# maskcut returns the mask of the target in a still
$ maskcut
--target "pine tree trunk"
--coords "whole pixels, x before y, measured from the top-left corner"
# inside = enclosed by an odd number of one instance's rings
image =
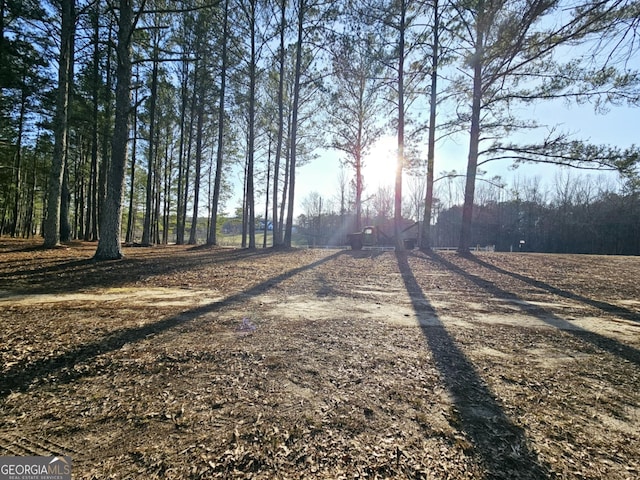
[[[60,220],[62,187],[64,168],[66,161],[69,100],[69,87],[70,81],[69,74],[72,61],[72,48],[75,18],[75,0],[61,0],[62,13],[61,42],[58,75],[58,86],[56,100],[56,111],[54,119],[54,147],[48,187],[47,213],[43,227],[44,247],[52,248],[60,245]]]
[[[193,89],[191,97],[187,136],[186,140],[187,146],[186,156],[184,166],[184,184],[181,210],[181,215],[183,219],[182,227],[180,233],[180,240],[179,244],[184,244],[185,242],[184,238],[186,229],[187,209],[189,196],[190,176],[190,170],[192,158],[193,136],[193,127],[194,119],[197,115],[196,110],[196,105],[197,97],[196,92],[198,87],[199,63],[197,60],[196,63],[193,75],[194,79],[192,89]]]
[[[12,221],[10,235],[14,237],[19,234],[19,216],[22,191],[21,181],[22,171],[22,139],[24,131],[24,122],[26,110],[27,96],[26,88],[23,88],[21,96],[20,111],[18,122],[17,142],[15,151],[14,164],[14,195]]]
[[[427,180],[425,202],[421,241],[421,249],[427,251],[432,248],[431,227],[433,205],[434,175],[435,138],[436,128],[437,100],[437,81],[439,61],[439,14],[438,0],[434,0],[433,7],[434,21],[433,28],[432,63],[431,80],[430,103],[430,114],[428,136],[427,169]]]
[[[270,180],[271,160],[271,135],[269,135],[269,141],[267,163],[266,193],[265,194],[265,214],[264,219],[263,242],[263,249],[267,248],[268,217],[269,209]]]
[[[254,180],[254,160],[255,138],[256,94],[256,43],[255,20],[255,0],[251,0],[250,28],[251,32],[251,53],[249,75],[249,116],[247,182],[247,193],[249,248],[254,250],[256,246],[255,211]]]
[[[363,189],[362,170],[362,163],[360,151],[358,150],[355,163],[356,169],[356,188],[355,207],[356,211],[355,226],[355,231],[357,232],[361,231],[362,227],[362,193]]]
[[[247,188],[248,184],[247,179],[248,168],[247,167],[248,161],[245,161],[244,177],[243,188],[242,211],[242,223],[241,244],[241,248],[247,248],[247,237],[248,231],[247,227],[248,223],[247,206]]]
[[[401,19],[399,31],[400,38],[398,44],[398,125],[397,140],[398,146],[395,179],[394,214],[394,229],[395,245],[397,250],[403,250],[403,244],[401,231],[402,211],[402,177],[404,162],[404,130],[405,126],[404,103],[404,77],[405,43],[405,31],[406,9],[405,1],[403,0],[402,5]]]
[[[135,220],[134,203],[135,181],[135,169],[137,149],[137,137],[138,133],[137,128],[137,116],[138,94],[138,88],[135,89],[134,108],[132,119],[132,138],[130,180],[129,203],[127,225],[125,239],[125,243],[133,243],[135,232]]]
[[[105,70],[106,74],[104,108],[104,115],[107,120],[104,124],[102,137],[101,154],[101,162],[99,166],[97,202],[96,203],[96,228],[98,235],[97,240],[100,236],[100,230],[102,222],[101,216],[106,207],[104,205],[107,194],[107,180],[110,164],[112,152],[110,146],[113,142],[112,117],[113,106],[112,101],[113,79],[111,64],[112,62],[112,45],[116,43],[116,40],[112,38],[114,29],[112,20],[109,26],[109,42],[107,42],[107,49]]]
[[[197,110],[196,144],[195,163],[194,190],[194,194],[192,218],[189,241],[189,245],[195,245],[197,242],[197,228],[198,218],[199,200],[200,182],[202,159],[203,141],[204,107],[204,96],[202,91],[198,100],[199,104]],[[200,87],[204,90],[204,86]]]
[[[210,228],[208,238],[208,245],[217,245],[217,227],[218,209],[220,194],[223,162],[224,142],[225,114],[225,102],[226,86],[227,64],[228,18],[228,5],[229,1],[225,0],[224,9],[223,30],[221,62],[222,62],[221,71],[218,122],[216,164]]]
[[[165,157],[167,160],[164,171],[164,191],[163,214],[163,228],[162,243],[166,245],[169,243],[169,226],[171,202],[171,178],[173,167],[173,149],[169,150],[170,140],[172,132],[169,126],[167,125],[165,135],[166,140],[165,145]]]
[[[154,223],[152,240],[154,244],[160,244],[160,221],[161,217],[160,213],[161,197],[161,177],[160,173],[161,169],[161,160],[158,151],[161,139],[157,138],[156,142],[157,148],[156,146],[155,171],[154,177],[155,179],[155,190],[154,213]]]
[[[287,139],[285,153],[285,163],[283,184],[282,201],[280,205],[279,223],[278,230],[278,245],[283,245],[283,241],[285,209],[287,204],[287,197],[289,185],[290,142]],[[287,132],[286,139],[290,138],[291,126],[291,112],[287,117]]]
[[[279,69],[278,98],[278,130],[276,144],[276,150],[274,164],[273,185],[272,226],[272,243],[274,247],[281,244],[280,225],[278,221],[278,196],[281,156],[284,139],[284,98],[285,54],[285,37],[286,15],[286,0],[282,0],[280,5],[281,9],[280,30]]]
[[[157,147],[155,139],[155,134],[156,120],[155,115],[157,99],[158,71],[158,56],[159,54],[157,46],[154,47],[150,98],[149,115],[149,133],[147,171],[145,210],[142,238],[141,244],[149,246],[152,242],[151,230],[152,216],[154,205],[154,195],[152,185],[154,181],[154,161],[155,151]]]
[[[92,76],[91,80],[92,82],[91,90],[92,100],[91,137],[91,163],[87,189],[86,214],[85,227],[83,236],[85,241],[97,240],[96,212],[94,207],[97,196],[98,142],[99,89],[99,58],[100,54],[99,45],[99,2],[96,2],[95,9],[91,14],[91,19],[93,30]]]
[[[185,160],[186,115],[187,103],[188,77],[188,61],[183,59],[181,85],[180,127],[179,153],[178,164],[178,176],[176,216],[176,243],[181,246],[184,242],[184,225],[185,219],[183,213],[183,194],[185,170],[184,164]]]
[[[65,160],[63,168],[64,169],[62,190],[61,195],[60,220],[60,241],[67,242],[71,240],[70,210],[71,196],[69,186],[69,142],[68,139],[64,142],[66,151],[64,155]],[[68,67],[68,82],[67,86],[68,92],[68,98],[70,99],[73,91],[74,73],[75,37],[75,12],[74,15],[74,33],[72,33],[70,41],[70,59]],[[69,133],[68,128],[66,134],[68,138]]]
[[[293,218],[295,191],[296,158],[297,150],[297,145],[298,111],[300,96],[300,90],[302,63],[303,35],[304,28],[305,0],[300,0],[298,19],[298,29],[296,55],[294,78],[294,93],[292,109],[292,119],[290,141],[289,184],[288,201],[287,220],[285,229],[284,244],[287,247],[292,247]]]
[[[476,51],[474,57],[474,67],[473,90],[469,152],[466,179],[464,203],[462,214],[462,221],[459,246],[458,251],[463,254],[469,253],[471,243],[471,231],[476,179],[480,137],[480,121],[482,90],[482,76],[483,34],[482,27],[478,26],[477,30]]]
[[[84,141],[82,141],[82,146],[80,150],[79,160],[76,164],[76,170],[74,175],[76,180],[74,191],[74,203],[75,207],[73,237],[76,239],[82,238],[84,229],[85,196],[86,184],[85,174],[87,162],[87,158],[84,147]]]
[[[68,160],[65,164],[63,176],[63,181],[61,191],[60,220],[60,242],[68,242],[71,238],[71,229],[69,221],[70,198],[69,181]],[[68,155],[64,156],[68,159]]]
[[[34,159],[34,163],[32,172],[32,176],[30,184],[29,199],[29,203],[27,212],[26,216],[25,233],[25,238],[31,238],[34,233],[33,222],[34,218],[35,202],[35,194],[37,187],[37,176],[38,166],[37,155]],[[36,141],[36,150],[37,148],[38,141]]]
[[[122,201],[127,160],[127,149],[129,128],[128,123],[131,106],[130,96],[131,74],[130,42],[133,29],[133,12],[130,0],[119,0],[118,38],[117,49],[117,73],[115,122],[111,149],[112,153],[107,178],[107,192],[101,217],[99,242],[94,258],[100,260],[119,259],[123,257],[121,248],[120,235],[122,216]]]

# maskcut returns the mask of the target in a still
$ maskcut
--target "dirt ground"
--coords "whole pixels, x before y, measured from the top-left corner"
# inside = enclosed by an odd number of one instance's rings
[[[640,257],[481,253],[465,258],[449,251],[436,254],[326,250],[254,251],[179,246],[126,249],[123,261],[93,263],[95,244],[75,243],[50,252],[38,248],[38,243],[0,238],[0,455],[71,455],[75,479],[321,478],[512,479],[637,479],[640,469]]]

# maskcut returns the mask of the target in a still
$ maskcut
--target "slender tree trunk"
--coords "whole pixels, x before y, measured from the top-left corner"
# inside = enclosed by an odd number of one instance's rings
[[[99,8],[100,2],[96,2],[95,9],[91,15],[91,20],[93,27],[93,35],[92,80],[92,108],[91,131],[91,163],[87,196],[86,218],[84,236],[85,241],[97,241],[97,225],[95,204],[97,203],[98,163],[98,127],[99,105],[99,59],[100,55],[99,42],[100,37],[99,30]]]
[[[437,81],[439,61],[439,9],[438,0],[433,0],[433,12],[434,16],[433,33],[432,58],[431,86],[430,97],[430,112],[428,136],[427,169],[427,180],[424,212],[421,241],[421,249],[427,251],[432,248],[431,229],[432,213],[433,205],[434,177],[435,142],[437,107]]]
[[[197,242],[197,228],[198,218],[199,200],[200,182],[202,158],[203,144],[204,107],[204,92],[201,92],[198,100],[199,104],[197,108],[196,146],[195,161],[194,190],[193,210],[189,241],[189,245],[195,245]],[[204,84],[201,88],[204,90]]]
[[[24,120],[26,112],[27,96],[26,88],[23,88],[21,93],[20,112],[18,122],[18,130],[17,141],[14,159],[14,187],[15,189],[13,207],[13,216],[10,233],[12,237],[18,236],[19,224],[19,216],[21,195],[22,185],[21,187],[22,167],[22,141],[24,126]]]
[[[145,212],[142,237],[142,245],[150,245],[152,242],[151,230],[152,218],[152,212],[154,208],[154,192],[152,187],[155,180],[154,175],[154,162],[156,146],[155,139],[155,134],[156,120],[155,115],[157,99],[158,71],[158,59],[159,53],[157,45],[154,45],[153,60],[149,113],[149,134],[148,151],[147,174],[146,189]]]
[[[286,16],[286,0],[282,0],[280,4],[281,9],[280,30],[279,65],[278,104],[278,130],[276,144],[276,150],[274,164],[273,187],[272,237],[272,243],[274,247],[281,244],[280,226],[278,220],[278,195],[281,157],[284,138],[284,100],[285,68],[285,38]]]
[[[69,140],[65,141],[65,150],[67,150],[64,155],[65,159],[61,200],[60,215],[60,241],[67,242],[71,240],[70,210],[71,196],[69,188]],[[68,67],[68,82],[67,86],[68,92],[68,98],[71,98],[72,90],[74,79],[75,34],[75,10],[74,13],[74,22],[73,27],[74,31],[71,36],[70,45],[70,59]],[[66,134],[68,138],[68,128]]]
[[[285,209],[287,204],[287,198],[289,183],[289,175],[290,171],[289,167],[290,159],[290,150],[291,146],[289,141],[287,139],[285,152],[285,163],[283,184],[282,201],[280,207],[279,223],[278,230],[279,237],[278,245],[283,245],[283,241]],[[291,124],[291,112],[287,117],[287,138],[290,138]]]
[[[161,159],[159,153],[160,139],[156,138],[156,153],[154,162],[155,166],[155,171],[154,176],[155,180],[154,187],[155,185],[154,217],[153,234],[152,238],[154,244],[160,244],[160,222],[161,214],[160,216],[161,194]]]
[[[358,233],[362,228],[362,193],[363,189],[362,170],[362,166],[361,151],[358,149],[356,149],[355,168],[356,166],[356,180],[355,215],[356,219],[355,229]]]
[[[97,238],[97,228],[95,228],[95,214],[94,203],[96,202],[97,182],[97,143],[93,143],[94,139],[92,137],[91,154],[91,158],[87,190],[86,217],[85,221],[84,238],[85,242],[90,240],[95,241]],[[94,140],[97,141],[97,136]]]
[[[184,220],[181,233],[181,244],[184,244],[184,236],[186,228],[187,209],[189,194],[190,168],[191,167],[193,140],[193,127],[194,119],[197,115],[196,108],[197,94],[199,71],[200,66],[198,61],[196,61],[194,72],[193,90],[190,102],[190,107],[187,137],[187,149],[185,162],[184,185],[182,203],[182,217]]]
[[[60,242],[68,242],[71,238],[71,227],[69,221],[70,198],[71,196],[69,186],[69,168],[68,155],[66,155],[67,159],[63,174],[63,181],[61,191],[61,205],[60,209],[61,213],[60,220]]]
[[[7,199],[3,198],[2,201],[1,205],[0,226],[0,235],[4,234],[5,232],[6,223],[6,219],[8,204]]]
[[[288,202],[287,220],[285,230],[284,245],[291,248],[292,242],[293,218],[294,210],[295,188],[296,161],[297,147],[298,111],[300,96],[300,90],[302,63],[303,37],[304,29],[304,18],[306,7],[306,0],[300,0],[298,19],[298,29],[294,81],[294,92],[292,110],[292,119],[290,141],[289,183]]]
[[[20,226],[19,217],[20,208],[19,210],[22,185],[21,187],[21,174],[20,161],[21,163],[20,155],[16,152],[14,163],[15,167],[14,168],[14,186],[15,190],[14,195],[14,199],[12,213],[12,219],[10,227],[10,234],[12,238],[19,235]],[[19,152],[19,147],[16,148]]]
[[[27,211],[25,215],[25,223],[23,237],[26,238],[30,238],[33,234],[33,216],[35,201],[35,194],[37,185],[38,157],[38,145],[40,142],[40,135],[38,132],[38,137],[36,140],[35,151],[33,157],[33,168],[31,171],[31,177],[29,181],[29,191],[28,189],[29,202],[27,206]]]
[[[60,220],[62,187],[64,168],[66,163],[69,98],[69,75],[71,62],[75,17],[75,9],[74,0],[61,0],[62,14],[61,40],[58,75],[58,85],[56,101],[56,111],[54,119],[54,148],[48,188],[47,212],[43,231],[45,248],[53,248],[60,244]]]
[[[228,60],[227,55],[228,29],[228,0],[225,0],[224,7],[222,50],[221,55],[220,94],[219,99],[218,122],[216,163],[210,227],[208,239],[208,245],[217,245],[217,227],[218,209],[220,194],[223,162],[224,142],[225,116],[225,104],[226,86],[227,64]]]
[[[251,0],[250,26],[251,34],[251,46],[249,76],[249,118],[247,179],[247,193],[249,248],[254,250],[256,246],[255,211],[254,182],[254,160],[255,138],[256,72],[256,43],[255,20],[255,0]]]
[[[135,183],[135,170],[137,150],[137,134],[138,136],[137,122],[138,88],[135,89],[134,108],[132,119],[132,140],[131,159],[130,182],[129,203],[127,225],[125,240],[126,243],[133,243],[135,232],[135,218],[134,205]]]
[[[26,224],[25,226],[26,238],[29,238],[34,235],[33,221],[34,217],[35,203],[35,194],[37,187],[38,156],[39,155],[34,155],[34,160],[32,173],[31,184],[29,194],[29,204],[27,213],[26,218]],[[39,138],[36,142],[36,150],[39,142]]]
[[[115,122],[111,150],[111,161],[109,165],[107,181],[107,193],[104,203],[104,211],[101,216],[100,231],[100,237],[94,258],[100,260],[119,259],[123,257],[120,239],[122,215],[122,202],[125,179],[125,170],[127,162],[128,122],[131,109],[130,89],[131,83],[131,59],[130,45],[133,28],[133,12],[131,0],[119,0],[119,9],[117,55],[117,72]]]
[[[184,242],[184,238],[185,220],[183,206],[183,191],[185,180],[184,181],[185,171],[184,165],[185,159],[186,114],[188,99],[187,93],[188,89],[188,61],[183,59],[182,70],[181,86],[180,129],[179,151],[178,166],[178,176],[176,216],[176,243],[181,246]]]
[[[246,248],[247,244],[247,236],[248,232],[247,225],[248,224],[247,217],[248,219],[247,210],[247,192],[248,184],[247,180],[248,168],[248,160],[245,160],[243,197],[242,206],[242,223],[241,246],[242,248]]]
[[[85,197],[85,182],[84,173],[86,169],[87,159],[85,152],[84,138],[81,138],[79,156],[74,175],[75,180],[74,189],[74,204],[75,208],[74,217],[73,239],[78,239],[82,237],[82,233],[84,230],[84,219]]]
[[[402,0],[402,7],[399,32],[398,53],[398,127],[397,138],[398,146],[395,179],[394,214],[394,233],[396,248],[398,250],[403,250],[403,244],[401,231],[402,211],[402,177],[404,162],[404,130],[405,126],[404,103],[404,71],[405,49],[405,40],[406,2]]]
[[[263,249],[267,248],[268,217],[269,209],[269,191],[270,181],[271,159],[271,136],[269,136],[267,171],[265,202],[264,228],[263,243]]]
[[[345,175],[344,168],[341,168],[339,175],[340,199],[340,228],[342,233],[340,237],[340,243],[346,243],[346,234],[348,233],[347,229],[346,220],[346,194],[347,180]]]
[[[482,90],[482,61],[484,36],[480,21],[478,21],[476,45],[476,50],[473,59],[474,67],[473,90],[470,135],[469,152],[466,179],[464,204],[462,214],[462,221],[459,246],[458,251],[463,254],[468,253],[471,245],[471,231],[477,167],[479,151],[480,133],[480,121]]]
[[[212,192],[213,186],[214,156],[214,152],[212,148],[211,157],[209,161],[208,168],[207,181],[207,222],[206,227],[207,231],[206,238],[206,245],[211,245],[210,240],[211,227],[212,207],[212,198],[213,200]]]
[[[171,174],[173,167],[173,149],[170,150],[170,143],[171,129],[167,123],[165,139],[166,137],[165,148],[165,157],[167,160],[165,164],[164,175],[164,184],[163,227],[163,232],[162,243],[166,245],[169,243],[169,218],[171,206]]]
[[[110,167],[111,156],[114,154],[110,150],[111,143],[112,145],[114,132],[111,127],[112,123],[112,114],[113,108],[112,101],[113,79],[111,63],[112,63],[112,44],[117,43],[112,39],[114,28],[112,20],[109,26],[109,42],[107,42],[106,64],[105,67],[106,72],[105,93],[105,104],[104,115],[106,120],[103,127],[102,142],[101,148],[102,152],[98,178],[98,200],[96,203],[96,222],[97,240],[100,236],[100,230],[102,222],[101,216],[105,209],[105,201],[107,194],[107,178]]]

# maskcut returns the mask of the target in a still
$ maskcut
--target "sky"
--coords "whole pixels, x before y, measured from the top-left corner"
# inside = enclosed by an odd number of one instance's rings
[[[596,144],[607,144],[625,148],[639,143],[638,124],[640,120],[640,109],[625,107],[612,107],[607,114],[596,114],[592,105],[567,105],[561,102],[549,102],[533,106],[526,111],[528,118],[535,118],[548,125],[558,125],[562,130],[572,132],[575,138],[589,141]],[[302,202],[312,192],[316,192],[328,200],[337,195],[341,153],[333,150],[320,151],[320,157],[311,163],[299,168],[296,178],[296,216],[302,213]],[[379,185],[393,185],[395,172],[395,137],[390,133],[383,138],[365,161],[364,175],[369,194],[373,193]],[[466,170],[468,147],[468,133],[441,141],[436,147],[435,168],[436,178],[440,172],[455,170],[463,174]],[[548,165],[526,165],[512,170],[510,161],[489,162],[481,168],[487,170],[487,178],[499,175],[508,182],[516,176],[521,178],[538,176],[547,185],[552,182],[560,168]],[[614,173],[611,178],[618,178]]]
[[[519,108],[518,117],[524,120],[531,119],[562,132],[571,133],[573,139],[596,145],[608,145],[624,149],[640,143],[638,123],[640,119],[640,107],[610,106],[606,113],[596,113],[594,105],[589,103],[580,105],[563,100],[549,101],[541,100],[532,104],[513,108]],[[329,202],[334,201],[334,210],[338,211],[339,182],[338,178],[344,153],[334,150],[317,151],[318,158],[296,170],[295,205],[294,218],[305,212],[303,204],[310,194],[315,192],[323,197],[325,205]],[[543,187],[551,188],[562,170],[571,172],[572,177],[580,175],[607,176],[615,186],[619,179],[615,172],[606,173],[563,168],[547,164],[525,164],[513,169],[511,160],[484,163],[480,168],[486,171],[485,178],[499,177],[509,185],[513,180],[535,177],[539,178]],[[365,198],[372,195],[380,186],[393,187],[395,177],[397,142],[394,132],[389,131],[375,146],[364,161]],[[468,130],[453,137],[448,137],[436,144],[435,161],[435,177],[454,170],[459,174],[466,174],[469,136]],[[579,58],[601,61],[600,54],[611,60],[606,53],[614,46],[605,44],[601,45],[586,44],[581,46],[569,45],[554,52],[553,56],[559,63]],[[428,99],[414,102],[408,115],[413,117],[420,109],[423,119],[428,113]],[[544,133],[527,132],[518,134],[528,145],[542,141]],[[636,71],[640,55],[636,48],[623,66],[630,71]],[[408,193],[408,175],[404,174],[403,197]],[[563,24],[557,16],[562,11],[553,13],[550,22]],[[346,173],[353,179],[354,172],[347,167]],[[443,75],[441,82],[447,77],[455,78],[455,71],[450,75]],[[426,140],[423,154],[426,158]],[[257,211],[262,212],[264,207],[258,207]],[[259,199],[258,206],[265,200]],[[447,116],[446,110],[441,117]],[[440,91],[444,88],[440,82]],[[447,108],[444,103],[440,108]]]
[[[638,125],[640,121],[640,109],[628,107],[613,107],[605,114],[595,113],[592,105],[568,105],[563,102],[544,102],[531,107],[525,113],[528,118],[534,118],[550,126],[554,125],[573,134],[575,139],[580,139],[596,144],[605,144],[624,148],[640,144]],[[322,195],[325,205],[332,201],[338,211],[338,177],[343,153],[333,150],[319,150],[317,159],[297,169],[296,180],[295,219],[304,212],[303,202],[312,192]],[[392,131],[384,135],[365,160],[364,176],[366,186],[365,195],[371,195],[381,186],[394,186],[397,141]],[[481,168],[487,171],[485,178],[491,178],[497,175],[509,184],[515,179],[538,177],[544,186],[551,187],[561,168],[546,164],[527,164],[513,170],[509,161],[485,163]],[[455,137],[443,140],[436,144],[435,165],[436,178],[443,172],[455,171],[463,175],[466,171],[468,148],[468,131]],[[239,172],[233,196],[227,203],[225,212],[233,212],[241,203],[241,176]],[[257,215],[264,215],[264,198],[257,198]],[[576,175],[600,175],[603,173],[570,169]],[[615,183],[618,178],[616,173],[608,173],[608,177]],[[408,192],[405,174],[404,195]],[[346,170],[351,177],[353,172]]]

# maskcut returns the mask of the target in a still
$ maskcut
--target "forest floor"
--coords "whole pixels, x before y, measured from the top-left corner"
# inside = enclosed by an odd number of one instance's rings
[[[36,242],[2,238],[0,242],[0,455],[70,455],[75,479],[320,478],[525,479],[636,479],[640,470],[640,257],[481,253],[464,258],[452,252],[438,254],[323,250],[258,251],[180,246],[125,249],[124,260],[94,263],[95,244],[73,243],[57,250],[42,250]]]

